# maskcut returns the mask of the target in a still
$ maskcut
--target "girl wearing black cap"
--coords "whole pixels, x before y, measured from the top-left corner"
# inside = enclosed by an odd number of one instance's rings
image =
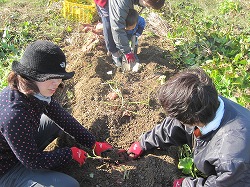
[[[82,165],[87,157],[87,152],[76,147],[65,147],[50,151],[44,151],[44,148],[58,136],[63,130],[75,137],[76,141],[86,147],[93,148],[95,154],[101,156],[102,153],[108,150],[113,149],[111,145],[105,142],[97,142],[94,136],[56,102],[52,96],[63,81],[74,76],[74,72],[66,72],[66,59],[64,54],[58,46],[48,41],[38,40],[27,47],[20,61],[21,62],[13,62],[12,67],[12,71],[8,78],[9,86],[4,89],[0,94],[0,187],[39,186],[78,187],[79,183],[73,178],[65,174],[51,170],[51,169],[68,164],[72,159]]]

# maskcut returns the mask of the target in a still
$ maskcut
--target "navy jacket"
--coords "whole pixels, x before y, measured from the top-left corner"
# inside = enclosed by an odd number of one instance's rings
[[[41,169],[39,168],[50,169],[67,164],[72,158],[72,154],[70,148],[66,147],[57,149],[53,151],[39,151],[34,138],[38,132],[38,129],[40,122],[41,115],[44,113],[53,120],[67,132],[76,138],[77,141],[83,145],[90,148],[95,144],[95,137],[89,132],[74,118],[67,112],[52,98],[50,104],[44,101],[42,101],[33,96],[28,97],[16,90],[12,90],[7,86],[0,94],[0,175],[4,174],[18,162],[20,162],[26,167],[32,169]]]

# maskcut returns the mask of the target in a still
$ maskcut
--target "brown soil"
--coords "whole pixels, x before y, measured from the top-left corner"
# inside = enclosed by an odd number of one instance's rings
[[[112,64],[111,57],[106,55],[102,32],[96,32],[93,27],[97,24],[89,25],[77,24],[73,32],[67,33],[65,31],[53,38],[54,41],[61,37],[64,42],[59,44],[63,49],[69,62],[68,71],[75,71],[75,76],[71,80],[66,82],[63,91],[57,93],[56,98],[83,126],[91,131],[96,137],[98,141],[106,141],[113,145],[115,149],[123,149],[127,150],[134,141],[138,141],[141,134],[151,129],[163,120],[165,116],[164,112],[158,103],[156,96],[156,91],[160,84],[159,77],[164,74],[167,78],[179,70],[171,62],[167,51],[172,50],[172,45],[167,42],[166,37],[160,37],[170,29],[165,22],[154,14],[147,21],[147,27],[142,37],[139,41],[139,56],[142,67],[139,72],[135,73],[130,72],[124,73]],[[176,148],[172,147],[167,150],[161,150],[157,149],[147,153],[137,160],[119,162],[113,152],[108,153],[108,158],[104,159],[96,158],[88,158],[85,164],[81,167],[73,161],[68,165],[57,170],[67,173],[78,180],[82,187],[116,187],[120,186],[133,187],[167,187],[171,186],[174,179],[179,178],[181,174],[177,167],[177,152]],[[59,27],[64,27],[65,22],[61,22],[54,27],[50,19],[50,14],[61,14],[61,4],[57,1],[47,1],[50,2],[56,2],[45,8],[40,6],[36,2],[26,1],[15,2],[14,4],[6,4],[0,16],[4,22],[15,24],[22,23],[28,20],[32,22],[37,21],[38,25],[37,35],[37,39],[51,39],[50,36]],[[68,138],[61,138],[59,142],[53,142],[47,149],[53,149],[57,146],[71,146],[75,143]],[[114,100],[109,100],[107,96],[112,91],[111,87],[121,92],[118,98]],[[90,155],[92,150],[84,148]],[[112,70],[112,74],[106,73]],[[153,31],[154,35],[149,33]]]
[[[118,68],[112,64],[111,57],[106,55],[106,50],[104,45],[103,38],[101,34],[92,30],[86,32],[86,25],[83,25],[80,32],[73,33],[63,49],[65,51],[69,64],[68,71],[75,71],[75,75],[73,79],[67,82],[64,90],[56,96],[61,103],[75,118],[95,135],[98,141],[106,141],[113,145],[116,149],[123,149],[127,150],[133,142],[138,140],[141,134],[151,129],[163,120],[165,116],[164,112],[158,103],[156,95],[156,91],[160,84],[159,77],[164,74],[167,78],[177,71],[177,68],[171,63],[167,53],[163,49],[169,48],[167,43],[162,42],[161,37],[143,35],[140,41],[139,56],[142,67],[138,73],[128,72],[124,73]],[[174,146],[166,150],[161,150],[157,149],[147,153],[137,160],[123,161],[119,161],[114,157],[110,156],[112,152],[108,154],[106,159],[94,158],[88,158],[85,164],[81,167],[76,163],[72,161],[68,166],[58,169],[78,179],[82,187],[105,187],[109,186],[146,187],[166,187],[171,186],[174,179],[179,178],[181,174],[177,167],[177,150]],[[114,100],[107,98],[108,94],[114,91],[118,92],[119,97]],[[66,142],[64,137],[63,143],[70,144],[71,141]],[[112,70],[112,74],[106,74]],[[87,150],[91,155],[91,150]]]

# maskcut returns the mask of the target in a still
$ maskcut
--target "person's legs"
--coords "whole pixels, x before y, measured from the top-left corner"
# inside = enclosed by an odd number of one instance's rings
[[[108,2],[104,8],[97,5],[96,5],[98,13],[102,20],[103,26],[103,33],[106,46],[108,53],[109,51],[112,55],[112,58],[114,62],[117,66],[121,66],[121,54],[119,53],[119,49],[117,48],[115,43],[113,39],[110,22],[108,6]]]
[[[0,179],[0,186],[3,187],[13,187],[11,186],[20,187],[45,187],[49,186],[52,187],[78,187],[80,186],[77,180],[76,180],[70,176],[63,173],[58,172],[44,169],[34,170],[28,169],[20,163],[19,163],[2,177]]]
[[[117,52],[119,50],[116,47],[116,45],[113,39],[112,32],[111,33],[111,28],[109,16],[109,11],[108,2],[104,8],[97,5],[96,6],[98,13],[102,20],[103,26],[103,33],[106,46],[107,50],[112,53],[112,54]]]

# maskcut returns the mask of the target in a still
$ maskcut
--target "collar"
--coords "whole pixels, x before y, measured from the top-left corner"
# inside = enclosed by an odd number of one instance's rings
[[[35,97],[42,101],[45,101],[49,104],[51,101],[51,97],[47,97],[42,95],[43,94],[38,93],[33,95],[35,96],[33,97]]]
[[[196,126],[195,125],[194,132],[195,137],[197,137],[197,138],[201,136],[202,136],[200,129]]]
[[[204,135],[208,133],[217,129],[220,125],[220,123],[223,117],[224,113],[224,103],[223,101],[219,96],[218,99],[220,103],[219,107],[216,112],[215,118],[205,126],[203,127],[198,127],[200,130],[202,135]]]

